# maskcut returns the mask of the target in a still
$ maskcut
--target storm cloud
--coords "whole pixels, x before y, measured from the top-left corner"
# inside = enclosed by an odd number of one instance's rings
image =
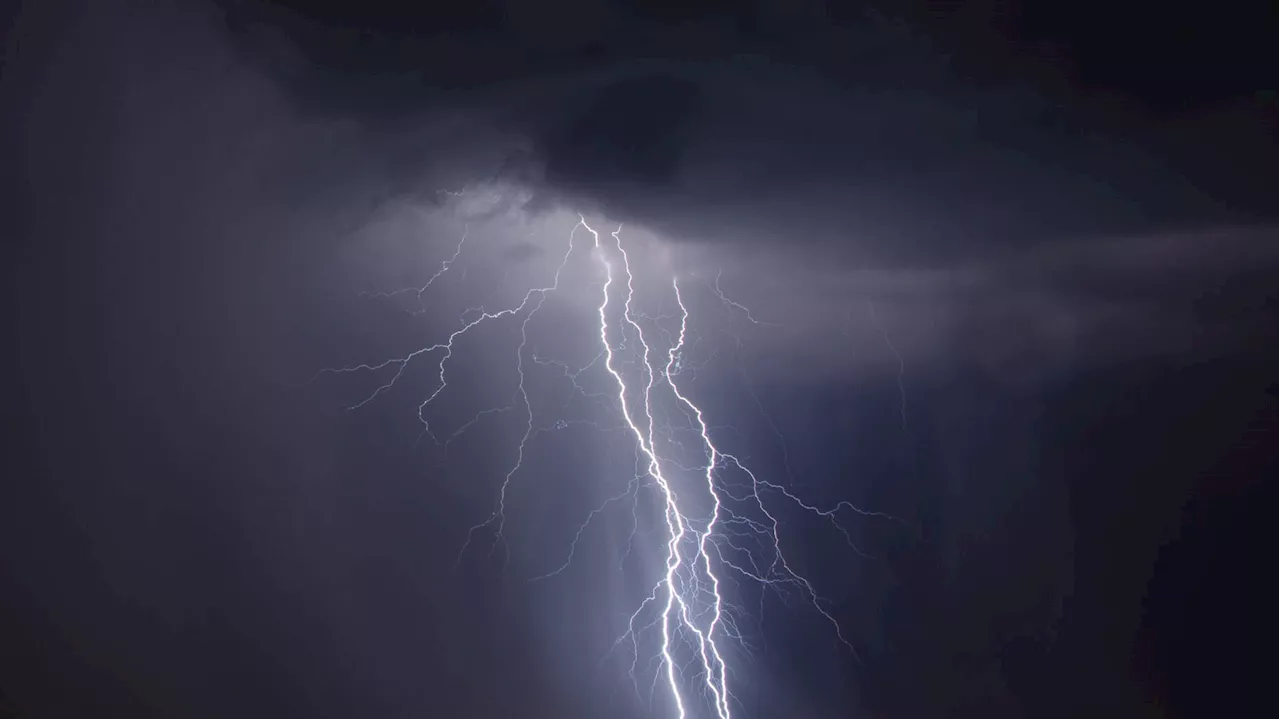
[[[387,47],[358,56],[381,70],[415,68],[390,87],[351,80],[352,97],[331,90],[353,47],[343,30],[251,4],[231,12],[239,47],[310,116],[352,118],[378,135],[402,196],[440,199],[440,186],[480,188],[506,196],[501,211],[584,213],[647,232],[693,277],[718,275],[744,305],[772,304],[799,335],[779,339],[781,347],[819,348],[821,332],[849,322],[849,306],[878,301],[884,320],[901,331],[903,350],[920,358],[975,353],[998,373],[1023,364],[1027,376],[1050,376],[1066,367],[1232,342],[1258,317],[1243,308],[1207,309],[1212,302],[1251,306],[1266,289],[1251,269],[1274,258],[1270,200],[1224,194],[1233,181],[1205,174],[1182,149],[1197,132],[1263,138],[1250,111],[1210,111],[1167,123],[1156,133],[1133,131],[1137,109],[1077,100],[1068,88],[1014,73],[966,76],[973,68],[884,14],[867,11],[837,20],[822,12],[765,4],[728,26],[720,13],[692,17],[676,29],[637,6],[565,13],[567,23],[518,23],[500,6],[431,19],[428,31],[401,37],[393,27],[380,37]],[[1233,144],[1217,150],[1246,169],[1258,160]],[[316,82],[326,87],[324,108],[306,103]],[[275,60],[281,57],[307,57],[305,70]],[[369,27],[387,29],[391,19],[370,14]],[[456,58],[447,68],[429,61],[438,52]]]
[[[581,212],[634,247],[644,312],[671,312],[669,276],[686,288],[698,341],[688,352],[723,431],[761,463],[826,498],[851,498],[902,515],[902,523],[859,524],[852,538],[874,558],[831,547],[825,524],[795,537],[868,663],[835,652],[822,622],[775,627],[773,603],[758,630],[777,640],[746,669],[749,702],[784,715],[876,709],[889,715],[1106,713],[1140,706],[1121,661],[1093,662],[1136,619],[1143,586],[1091,569],[1116,552],[1144,571],[1199,472],[1262,405],[1227,410],[1186,467],[1159,464],[1177,421],[1224,397],[1252,396],[1255,367],[1232,354],[1274,342],[1275,195],[1251,173],[1274,157],[1274,124],[1251,105],[1199,108],[1171,117],[1078,92],[1043,58],[1025,75],[997,56],[979,62],[890,15],[781,0],[738,12],[713,5],[666,11],[638,3],[458,3],[409,11],[415,23],[378,2],[309,10],[280,2],[154,3],[29,3],[5,42],[3,176],[17,244],[6,267],[10,305],[20,308],[9,393],[25,419],[11,460],[13,518],[2,526],[5,692],[56,715],[259,716],[596,716],[645,705],[615,685],[628,660],[608,654],[635,578],[612,570],[629,546],[626,518],[601,525],[560,585],[524,581],[555,568],[584,518],[613,492],[606,461],[635,454],[613,425],[586,435],[597,414],[565,403],[563,428],[546,419],[512,518],[512,553],[459,557],[459,543],[490,509],[522,419],[509,410],[517,334],[477,335],[424,435],[417,392],[389,393],[363,413],[344,413],[369,387],[312,381],[319,369],[404,355],[449,331],[475,306],[506,307],[552,276]],[[598,287],[579,266],[541,316],[531,358],[590,361]],[[1037,664],[1053,691],[1036,697],[991,634],[1017,633],[1038,652],[1062,626],[1077,681]],[[1111,377],[1152,365],[1213,374],[1167,378],[1134,390]],[[1095,451],[1078,439],[1090,417],[1118,440]],[[467,236],[467,246],[425,300],[416,293]],[[1172,489],[1124,494],[1125,481],[1147,472]],[[1097,619],[1123,583],[1120,620]],[[476,412],[490,410],[473,431],[440,448]],[[408,376],[413,390],[433,386],[430,365]],[[1094,408],[1098,386],[1129,414]],[[1113,526],[1139,537],[1118,552]],[[566,399],[547,390],[539,408]]]

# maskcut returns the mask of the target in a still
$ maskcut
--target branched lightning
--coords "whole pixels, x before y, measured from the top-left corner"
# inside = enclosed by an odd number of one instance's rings
[[[679,312],[653,316],[636,309],[636,278],[619,227],[608,234],[612,241],[601,242],[601,234],[579,215],[560,263],[546,285],[529,289],[518,304],[493,312],[481,306],[463,311],[457,327],[441,341],[382,362],[323,370],[323,374],[391,371],[390,378],[348,409],[361,409],[398,385],[410,364],[434,357],[434,382],[416,410],[423,431],[445,450],[463,433],[490,415],[514,413],[522,418],[521,433],[489,516],[469,530],[458,558],[460,562],[478,531],[492,532],[495,548],[503,539],[510,486],[523,469],[530,443],[543,433],[569,427],[567,419],[540,427],[525,383],[531,366],[558,371],[578,396],[609,405],[622,422],[617,428],[577,419],[603,430],[619,429],[628,435],[636,450],[637,469],[624,488],[590,511],[574,533],[563,561],[534,580],[551,580],[571,566],[583,534],[614,505],[631,500],[632,528],[628,554],[640,522],[642,487],[654,490],[660,513],[662,569],[613,647],[630,643],[632,679],[638,692],[642,636],[655,632],[653,690],[663,684],[673,716],[731,719],[740,707],[732,688],[734,656],[752,649],[738,622],[749,615],[734,599],[744,580],[767,590],[799,594],[833,629],[835,638],[852,653],[853,647],[821,595],[786,557],[779,501],[830,523],[856,551],[841,514],[888,517],[844,502],[825,509],[803,500],[796,489],[760,477],[741,455],[724,450],[688,383],[696,366],[689,360],[690,311],[677,276],[663,279]],[[448,366],[463,337],[478,326],[511,318],[520,335],[515,360],[517,384],[510,404],[481,410],[443,438],[432,433],[426,411],[448,386]],[[600,280],[594,316],[600,351],[582,367],[540,356],[529,329],[550,295],[560,288],[562,275],[575,251],[580,228],[591,236],[590,249]],[[465,232],[454,252],[423,285],[380,295],[415,294],[421,309],[422,296],[458,259],[468,238]],[[710,289],[725,307],[762,326],[745,306],[725,296],[718,274]],[[685,434],[697,444],[699,460],[690,467],[682,460]],[[591,372],[613,387],[605,392],[589,389]]]
[[[461,253],[469,235],[469,227],[465,229],[452,255],[442,261],[437,271],[420,286],[404,288],[388,292],[363,292],[360,296],[390,298],[413,293],[418,306],[414,313],[418,314],[423,311],[422,302],[422,296],[457,260]]]

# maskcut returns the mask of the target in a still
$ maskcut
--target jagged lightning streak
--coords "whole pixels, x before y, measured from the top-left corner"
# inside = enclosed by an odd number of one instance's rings
[[[620,228],[612,233],[627,286],[623,316],[639,342],[647,382],[642,393],[647,433],[631,418],[627,405],[629,389],[620,373],[613,368],[613,350],[608,338],[609,288],[614,281],[613,264],[601,257],[607,275],[600,309],[601,335],[607,358],[606,365],[618,386],[620,405],[642,451],[649,458],[649,472],[663,493],[669,536],[666,574],[659,586],[668,598],[661,614],[662,661],[678,713],[683,718],[684,708],[672,653],[672,612],[677,609],[680,626],[694,635],[700,664],[698,670],[711,696],[718,719],[730,719],[732,695],[727,685],[727,666],[716,635],[724,620],[725,602],[713,559],[714,553],[721,564],[769,587],[783,581],[801,587],[816,610],[832,625],[840,642],[852,650],[834,617],[821,606],[821,598],[808,580],[792,569],[782,552],[778,518],[768,510],[762,491],[775,491],[806,511],[830,519],[854,546],[846,530],[834,521],[837,511],[847,508],[867,516],[888,516],[863,511],[844,501],[830,511],[806,503],[782,486],[758,478],[739,458],[716,447],[701,409],[680,388],[675,379],[677,361],[686,341],[689,313],[681,295],[678,280],[672,277],[671,288],[681,313],[678,340],[668,349],[666,366],[656,371],[650,360],[651,349],[630,305],[634,294],[629,259],[619,237]],[[707,458],[701,472],[712,504],[710,516],[700,529],[663,472],[657,452],[651,403],[655,372],[660,374],[678,402],[692,415]],[[731,520],[767,534],[772,546],[772,561],[767,572],[741,567],[715,549],[717,526],[723,511]],[[753,503],[767,519],[769,527],[726,510],[722,502],[717,473],[723,461],[750,477]],[[699,568],[707,584],[710,620],[700,626],[691,607],[704,589],[695,569]],[[678,573],[684,560],[680,546],[687,533],[696,537],[689,577],[681,583]],[[599,248],[599,233],[588,227]],[[716,282],[715,293],[728,303]],[[732,303],[749,316],[749,310],[736,303]]]
[[[452,332],[444,342],[420,348],[402,357],[389,359],[377,365],[364,364],[321,370],[317,377],[326,374],[344,374],[365,371],[376,371],[396,366],[396,372],[389,381],[378,387],[364,399],[347,409],[355,410],[367,405],[383,393],[391,389],[399,382],[408,366],[418,357],[435,352],[442,352],[437,368],[438,385],[418,406],[418,417],[425,434],[431,431],[424,414],[427,408],[447,386],[446,364],[453,354],[455,341],[484,322],[520,314],[533,303],[521,326],[523,338],[518,351],[521,380],[518,390],[531,417],[531,412],[528,408],[528,398],[524,388],[522,359],[527,340],[525,333],[530,319],[541,307],[547,295],[558,288],[562,271],[567,264],[573,249],[572,234],[568,249],[556,271],[551,286],[528,289],[519,305],[492,313],[482,308],[469,308],[464,314],[474,311],[480,313],[473,319],[463,322],[460,328]],[[419,296],[455,262],[467,237],[465,232],[453,256],[442,263],[442,267],[420,288],[414,288]],[[498,408],[480,412],[476,419],[481,415],[508,408]],[[519,467],[518,462],[507,476],[507,482]],[[521,459],[524,446],[521,442]],[[502,516],[499,510],[494,517]],[[473,419],[463,429],[477,420]]]
[[[488,415],[519,410],[525,420],[513,461],[504,475],[492,513],[468,532],[459,561],[478,530],[493,530],[495,547],[502,540],[509,486],[524,464],[528,445],[539,434],[526,385],[525,359],[530,342],[529,327],[549,296],[560,287],[562,273],[572,257],[579,228],[591,234],[593,257],[603,275],[596,312],[600,352],[587,365],[577,368],[556,360],[540,359],[535,345],[531,358],[537,366],[558,367],[577,393],[590,398],[608,397],[608,393],[589,392],[578,378],[599,364],[612,382],[623,431],[632,437],[641,466],[628,488],[592,511],[575,533],[562,566],[536,579],[554,577],[569,566],[586,527],[610,504],[631,496],[638,504],[638,482],[646,481],[657,490],[663,517],[665,557],[661,576],[626,625],[635,653],[632,666],[633,681],[639,654],[638,631],[656,627],[659,632],[658,670],[653,682],[663,677],[676,718],[699,715],[690,679],[701,685],[715,719],[732,719],[736,702],[729,686],[731,674],[726,648],[728,641],[746,645],[734,619],[736,608],[722,589],[726,571],[758,583],[765,589],[796,588],[831,626],[840,642],[854,650],[811,583],[794,569],[783,554],[779,515],[770,506],[770,495],[779,496],[802,510],[830,521],[856,551],[837,515],[845,509],[866,516],[888,516],[861,510],[844,501],[827,510],[805,502],[792,490],[758,476],[740,457],[717,446],[702,409],[677,379],[690,364],[684,359],[690,314],[677,277],[668,278],[679,315],[648,316],[632,306],[637,293],[631,261],[620,235],[621,227],[608,234],[614,242],[602,244],[600,234],[580,215],[549,285],[529,289],[517,305],[493,312],[481,307],[464,310],[459,326],[442,341],[376,365],[365,364],[323,371],[345,373],[396,368],[391,378],[349,409],[361,408],[400,382],[409,364],[426,354],[439,353],[434,386],[418,406],[417,416],[428,434],[427,409],[448,385],[447,365],[460,338],[479,325],[508,317],[519,318],[520,341],[516,351],[517,389],[510,405],[482,410],[439,443],[446,451],[452,441]],[[666,395],[689,420],[703,459],[697,467],[687,467],[663,448],[676,440],[670,420],[656,410],[661,395]],[[465,232],[455,251],[423,287],[410,289],[420,296],[456,262],[466,240]],[[712,290],[726,306],[743,313],[752,323],[761,324],[746,307],[725,297],[717,278]],[[665,363],[654,358],[663,351],[649,336],[655,328],[665,342]],[[675,337],[660,323],[677,319],[679,324]],[[638,626],[653,606],[657,617],[643,627]],[[627,352],[635,363],[629,371],[621,352]],[[628,371],[640,373],[640,383],[628,381]],[[698,477],[697,481],[682,481],[683,474]],[[735,486],[734,475],[747,479]]]
[[[468,239],[470,228],[466,226],[452,255],[448,258],[442,261],[436,272],[422,285],[415,287],[409,287],[387,292],[363,292],[360,296],[371,297],[392,298],[405,294],[414,293],[419,308],[413,312],[420,315],[424,310],[422,306],[422,297],[427,291],[439,278],[445,274],[458,259]]]
[[[617,383],[620,408],[625,421],[632,431],[640,449],[648,461],[648,474],[657,484],[665,499],[664,515],[669,535],[665,575],[663,581],[666,592],[666,604],[661,616],[662,629],[661,650],[666,676],[678,717],[682,719],[687,715],[676,671],[676,664],[671,652],[671,615],[677,602],[683,607],[683,597],[676,585],[678,571],[681,565],[680,544],[686,530],[684,518],[679,508],[677,497],[663,473],[654,446],[654,420],[651,407],[651,396],[654,380],[654,370],[649,361],[650,349],[632,315],[631,303],[634,294],[629,259],[618,240],[615,246],[621,255],[627,283],[624,316],[629,325],[636,330],[637,337],[643,348],[643,359],[647,372],[647,382],[642,396],[647,422],[647,432],[637,425],[629,407],[628,388],[620,371],[615,367],[613,346],[609,339],[608,309],[610,302],[610,290],[614,280],[612,263],[603,256],[598,233],[580,216],[580,224],[593,235],[595,247],[606,274],[602,292],[602,301],[599,307],[600,335],[605,354],[605,368]],[[617,240],[621,227],[611,235]]]
[[[672,375],[677,356],[683,348],[686,336],[688,312],[681,297],[677,280],[672,278],[673,293],[681,311],[680,327],[678,340],[668,352],[668,361],[663,373],[673,393],[681,403],[694,414],[700,436],[708,451],[705,475],[708,490],[713,502],[712,514],[699,538],[698,552],[712,585],[713,616],[707,629],[705,641],[699,646],[709,688],[716,700],[716,710],[721,719],[727,719],[730,713],[729,696],[726,686],[726,664],[715,641],[715,632],[722,620],[723,604],[719,579],[712,569],[710,555],[707,549],[707,540],[712,534],[719,519],[721,506],[719,495],[716,490],[714,473],[719,457],[719,452],[708,435],[708,429],[701,410],[679,390]],[[711,679],[714,670],[718,681],[718,688]],[[708,647],[714,661],[708,660]]]

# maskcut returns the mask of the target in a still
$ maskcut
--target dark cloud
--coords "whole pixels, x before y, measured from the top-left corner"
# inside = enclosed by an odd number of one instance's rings
[[[697,118],[703,89],[689,79],[657,74],[620,80],[586,96],[585,107],[569,111],[569,120],[540,139],[538,151],[545,161],[545,181],[554,186],[594,193],[626,192],[668,186],[675,180],[680,161],[688,151],[689,133]]]
[[[871,13],[830,24],[822,14],[765,6],[744,16],[715,9],[666,18],[615,5],[605,14],[572,14],[573,30],[517,30],[496,16],[432,19],[438,30],[395,41],[397,50],[358,56],[424,73],[422,93],[359,84],[362,91],[395,98],[422,94],[431,109],[342,106],[328,108],[379,128],[398,128],[387,148],[404,159],[401,188],[500,182],[509,198],[499,210],[588,212],[644,230],[675,246],[695,275],[721,270],[741,301],[792,319],[793,333],[761,338],[761,347],[793,355],[797,340],[824,374],[848,366],[843,353],[818,340],[826,328],[846,321],[844,307],[874,300],[900,333],[901,349],[916,360],[969,356],[998,376],[1044,379],[1086,364],[1189,351],[1247,337],[1267,305],[1268,283],[1250,269],[1275,256],[1266,236],[1275,218],[1271,202],[1237,190],[1256,169],[1252,147],[1219,147],[1235,162],[1206,164],[1187,149],[1201,133],[1275,143],[1253,109],[1224,107],[1155,116],[1086,97],[1046,75],[976,71],[965,49],[936,43]],[[272,27],[291,31],[286,42],[311,59],[310,76],[328,89],[343,43],[313,49],[319,34],[277,17]],[[423,60],[443,46],[468,49],[448,69]],[[283,86],[305,99],[306,83],[296,78]],[[1231,309],[1210,309],[1227,290]],[[404,132],[417,121],[438,131]],[[584,67],[577,53],[595,54]]]
[[[352,57],[412,73],[421,88],[379,88],[359,72],[351,82],[380,97],[416,97],[433,111],[447,105],[508,133],[506,175],[538,190],[537,206],[560,203],[652,227],[675,241],[779,243],[848,257],[847,261],[921,265],[1037,243],[1273,220],[1275,208],[1261,195],[1224,194],[1258,169],[1255,153],[1233,146],[1234,169],[1208,166],[1185,151],[1198,135],[1245,136],[1274,145],[1274,133],[1254,108],[1214,106],[1156,118],[1065,88],[1042,62],[1038,74],[986,68],[966,43],[907,30],[910,12],[840,15],[815,3],[793,8],[767,2],[742,10],[699,4],[667,15],[621,3],[595,13],[566,5],[563,22],[526,23],[501,4],[441,16],[355,10],[361,21],[341,30],[317,12],[308,20],[253,4],[238,7],[240,21],[269,22],[314,63],[308,76],[333,99],[333,81]],[[397,112],[355,104],[344,108],[367,119],[395,117]],[[332,38],[360,30],[375,32],[371,45]],[[285,84],[305,97],[306,78]],[[453,58],[447,65],[429,61],[437,51]]]

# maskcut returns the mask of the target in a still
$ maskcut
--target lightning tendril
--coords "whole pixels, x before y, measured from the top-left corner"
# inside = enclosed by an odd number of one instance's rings
[[[441,341],[384,362],[321,370],[321,375],[392,371],[391,377],[347,409],[361,409],[398,385],[410,364],[433,358],[435,383],[416,408],[422,431],[444,449],[487,415],[515,412],[523,419],[521,435],[489,515],[469,530],[458,557],[460,562],[479,531],[493,534],[491,552],[503,543],[509,489],[522,470],[529,444],[541,433],[526,385],[527,360],[539,366],[559,368],[579,395],[612,404],[637,452],[638,470],[624,489],[590,512],[574,534],[563,563],[533,580],[548,580],[568,569],[587,527],[617,501],[633,500],[633,543],[642,486],[656,490],[662,519],[662,570],[612,646],[632,646],[631,677],[639,693],[640,635],[652,629],[657,632],[653,691],[663,683],[674,717],[708,716],[731,719],[740,705],[731,687],[733,652],[751,650],[738,622],[748,614],[733,599],[730,589],[747,580],[765,589],[797,592],[832,628],[835,637],[850,653],[855,650],[818,591],[786,558],[778,500],[832,524],[854,551],[858,550],[840,517],[845,513],[894,519],[844,502],[825,509],[803,500],[793,489],[761,477],[739,455],[723,450],[686,381],[694,364],[689,361],[690,313],[679,277],[670,276],[665,283],[679,313],[657,318],[636,310],[635,274],[618,226],[602,243],[601,234],[581,216],[569,234],[568,245],[548,285],[528,289],[518,304],[494,312],[481,307],[464,310],[456,328]],[[519,383],[510,404],[482,410],[441,440],[427,422],[427,410],[448,386],[448,368],[460,338],[483,324],[509,319],[517,324],[520,339],[514,360]],[[530,342],[529,326],[549,297],[560,289],[562,274],[578,246],[579,229],[591,236],[590,249],[600,281],[594,315],[600,351],[585,367],[542,358]],[[697,439],[701,458],[695,466],[684,466],[671,448],[677,444],[671,410],[658,407],[673,407]],[[421,312],[423,294],[458,261],[468,237],[465,232],[453,253],[422,286],[376,295],[384,298],[413,293]],[[758,325],[768,325],[722,292],[719,273],[709,287],[722,304]],[[613,391],[592,393],[579,381],[587,372],[602,370]],[[664,319],[678,323],[673,331],[661,325]],[[565,428],[570,422],[560,419],[553,428]]]

